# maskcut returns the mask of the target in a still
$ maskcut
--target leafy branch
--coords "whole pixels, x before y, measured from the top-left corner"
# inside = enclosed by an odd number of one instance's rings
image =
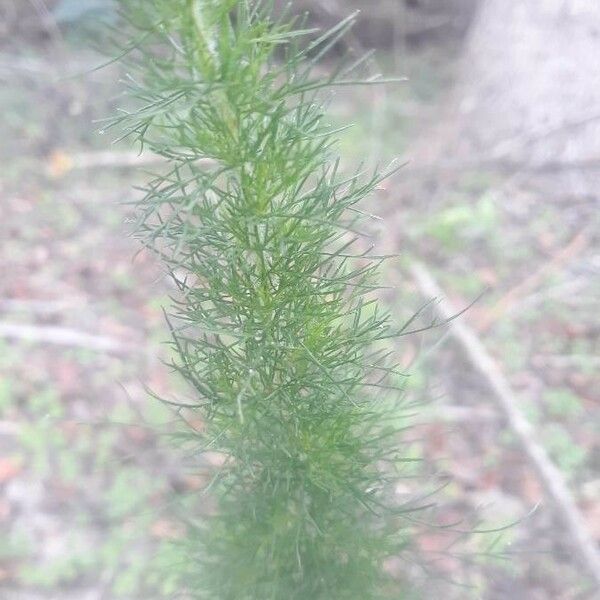
[[[216,599],[360,599],[386,597],[382,562],[402,549],[406,537],[400,530],[407,507],[395,506],[388,486],[405,461],[398,442],[406,423],[401,412],[402,375],[392,362],[385,340],[396,335],[375,297],[380,259],[361,249],[361,225],[374,217],[358,208],[386,174],[342,176],[335,150],[337,131],[327,124],[322,93],[326,88],[363,82],[356,74],[362,62],[349,59],[325,77],[317,63],[352,25],[352,16],[321,36],[285,16],[275,22],[269,2],[238,0],[121,0],[121,12],[128,29],[115,28],[114,37],[121,40],[120,59],[127,68],[126,87],[138,107],[121,113],[110,125],[124,128],[124,136],[167,160],[167,167],[146,185],[138,205],[138,231],[143,243],[155,250],[168,267],[179,290],[169,318],[175,357],[172,365],[194,389],[203,427],[187,434],[203,451],[218,452],[226,458],[209,487],[218,509],[195,525],[189,541],[185,586],[192,597]]]

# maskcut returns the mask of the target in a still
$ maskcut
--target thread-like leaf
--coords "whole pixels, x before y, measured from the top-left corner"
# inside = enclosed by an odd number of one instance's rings
[[[388,490],[395,469],[412,459],[403,458],[398,445],[406,424],[401,417],[399,371],[383,341],[395,335],[373,292],[378,289],[377,272],[382,259],[364,248],[363,229],[375,217],[357,206],[382,180],[381,174],[342,176],[334,149],[338,131],[328,126],[320,93],[328,87],[388,81],[355,79],[351,69],[362,64],[360,59],[323,77],[317,62],[351,26],[352,16],[312,42],[302,42],[313,31],[272,19],[270,3],[241,0],[121,0],[121,7],[127,29],[120,58],[128,70],[127,91],[139,105],[113,120],[142,147],[165,157],[169,165],[146,185],[138,205],[138,231],[142,241],[165,261],[179,290],[168,318],[174,353],[173,367],[188,381],[197,399],[180,405],[181,410],[196,411],[204,426],[190,430],[186,436],[199,451],[218,452],[226,459],[205,490],[216,500],[217,507],[191,529],[183,585],[188,596],[213,600],[362,600],[386,597],[382,562],[406,543],[398,531],[398,516],[411,508],[395,504]]]

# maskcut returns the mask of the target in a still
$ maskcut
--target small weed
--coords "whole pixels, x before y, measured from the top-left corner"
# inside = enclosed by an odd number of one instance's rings
[[[421,225],[420,229],[423,234],[433,237],[447,250],[456,250],[462,248],[468,242],[479,239],[486,240],[489,234],[496,229],[499,217],[494,203],[489,195],[484,195],[477,201],[465,200],[461,195],[458,199],[463,201],[456,203],[431,217],[425,224]]]
[[[562,470],[572,477],[580,468],[584,463],[587,457],[587,452],[573,440],[565,428],[558,424],[553,423],[545,426],[542,432],[542,437],[546,447],[550,454]]]
[[[583,407],[580,397],[568,388],[555,388],[544,391],[543,399],[544,403],[550,415],[557,418],[564,418],[568,419],[575,418],[582,415]]]

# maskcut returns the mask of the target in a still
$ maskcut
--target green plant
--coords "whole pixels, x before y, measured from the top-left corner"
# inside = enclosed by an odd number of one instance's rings
[[[407,537],[400,531],[410,507],[395,505],[389,486],[405,459],[400,451],[399,435],[406,422],[399,416],[401,376],[390,361],[389,339],[407,333],[393,330],[375,298],[377,270],[381,259],[365,251],[359,230],[371,217],[356,207],[386,175],[342,175],[335,154],[336,132],[326,124],[321,93],[328,87],[352,84],[360,61],[341,64],[330,76],[319,75],[318,62],[353,23],[351,17],[324,35],[293,26],[293,20],[273,20],[271,3],[240,0],[122,0],[121,8],[129,29],[120,57],[126,65],[129,93],[139,102],[137,109],[114,119],[137,143],[166,158],[166,168],[147,185],[138,206],[140,239],[162,257],[179,291],[168,319],[175,351],[173,366],[192,386],[196,400],[175,406],[182,415],[199,414],[203,425],[188,428],[187,437],[202,452],[220,453],[223,463],[207,487],[218,506],[191,527],[183,582],[190,597],[233,600],[300,599],[367,599],[386,597],[383,560],[401,551]]]
[[[555,389],[547,390],[544,394],[543,399],[549,413],[552,417],[559,418],[573,418],[581,415],[584,409],[580,398],[568,388],[560,387]]]
[[[459,203],[449,207],[430,218],[421,228],[422,232],[437,239],[445,248],[452,250],[463,245],[468,240],[484,239],[490,237],[498,220],[497,210],[490,195],[484,195],[475,203],[463,197],[458,196]]]

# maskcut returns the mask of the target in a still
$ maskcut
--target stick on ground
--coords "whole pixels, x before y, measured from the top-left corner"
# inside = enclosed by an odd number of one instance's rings
[[[586,526],[583,518],[561,472],[551,460],[542,444],[538,441],[534,429],[518,408],[519,400],[506,378],[473,330],[459,320],[455,320],[450,327],[450,334],[465,353],[476,370],[482,377],[493,392],[496,403],[510,427],[530,464],[543,486],[547,495],[552,501],[571,538],[582,565],[586,567],[596,587],[600,590],[600,553]],[[441,318],[448,320],[459,312],[444,298],[443,291],[429,272],[424,266],[415,263],[409,270],[422,295],[428,298],[436,298],[440,301],[434,306]]]
[[[0,338],[5,338],[54,345],[78,347],[100,352],[106,352],[121,353],[131,351],[132,347],[114,339],[99,335],[93,335],[69,328],[53,326],[22,324],[16,324],[0,322]]]

